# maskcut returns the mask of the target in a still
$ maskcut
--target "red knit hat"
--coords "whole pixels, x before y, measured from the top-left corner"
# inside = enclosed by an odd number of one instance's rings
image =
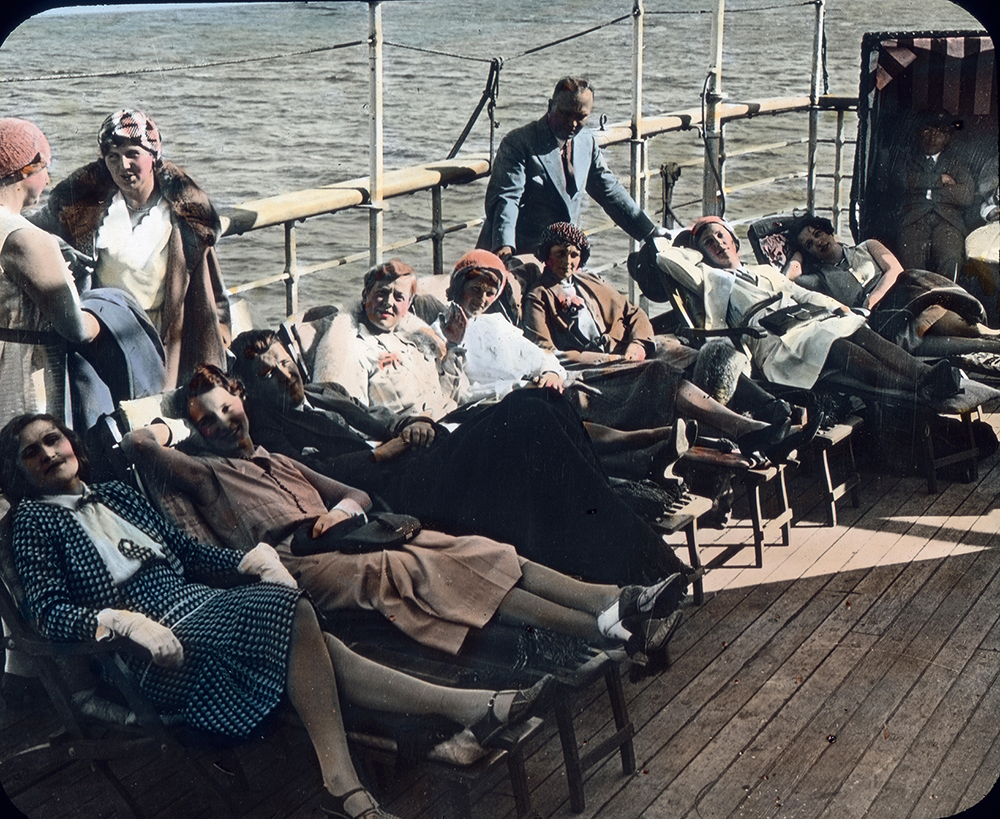
[[[696,242],[700,233],[711,224],[721,224],[732,236],[735,242],[736,248],[739,249],[740,243],[733,227],[721,217],[716,215],[706,215],[694,221],[690,228],[691,235]]]
[[[446,295],[451,301],[458,298],[467,279],[486,274],[496,280],[498,292],[503,291],[507,278],[507,269],[505,264],[496,254],[484,249],[475,249],[466,253],[456,262]]]
[[[2,118],[0,122],[0,179],[6,179],[27,170],[22,177],[41,169],[51,162],[51,149],[45,136],[32,122],[17,118]],[[37,164],[38,168],[29,168]]]

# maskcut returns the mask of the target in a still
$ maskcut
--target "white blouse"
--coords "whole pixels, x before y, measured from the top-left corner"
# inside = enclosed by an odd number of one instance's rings
[[[104,562],[116,585],[121,585],[135,574],[148,559],[165,559],[161,545],[131,523],[118,515],[102,502],[92,498],[89,488],[85,484],[83,494],[71,494],[49,495],[42,498],[44,502],[63,507],[73,512]]]
[[[114,197],[111,205],[98,231],[95,243],[98,259],[95,274],[96,282],[103,287],[113,287],[130,292],[157,325],[164,296],[168,257],[168,245],[172,230],[171,212],[162,196],[133,227],[132,218],[120,191]]]

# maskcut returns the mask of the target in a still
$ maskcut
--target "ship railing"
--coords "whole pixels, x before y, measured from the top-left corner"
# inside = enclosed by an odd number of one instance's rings
[[[288,315],[298,313],[298,287],[302,277],[369,262],[371,247],[358,248],[357,252],[307,265],[299,262],[296,224],[312,218],[372,207],[369,175],[321,187],[290,192],[246,202],[222,210],[224,236],[236,236],[281,225],[284,233],[284,265],[282,271],[231,287],[230,294],[237,295],[284,283]],[[833,148],[833,157],[821,164],[830,169],[829,173],[813,169],[758,178],[725,187],[727,195],[795,179],[831,179],[833,190],[832,208],[815,207],[816,211],[829,210],[835,227],[839,229],[842,213],[842,184],[852,176],[844,167],[845,150],[855,142],[845,136],[847,116],[857,108],[857,98],[828,95],[819,97],[814,110],[808,96],[774,98],[738,103],[723,103],[719,107],[722,126],[763,116],[787,116],[815,110],[837,114],[832,137],[806,136],[755,145],[725,154],[725,163],[744,161],[757,154],[806,145],[812,150],[824,145]],[[442,198],[445,187],[472,184],[490,174],[489,156],[470,154],[451,159],[383,172],[381,201],[424,191],[431,191],[430,230],[386,243],[381,250],[390,253],[421,243],[431,242],[433,272],[444,273],[444,237],[481,226],[482,217],[444,224]],[[701,107],[642,118],[638,137],[643,155],[648,157],[648,142],[656,137],[698,128],[702,123]],[[597,133],[601,145],[635,144],[631,123],[605,124]],[[633,181],[632,187],[646,192],[657,177],[668,186],[664,168],[653,171],[642,166],[637,186]],[[664,224],[670,227],[669,212],[700,204],[700,199],[672,205],[669,195],[662,193]],[[587,228],[591,235],[615,227],[609,220]],[[759,213],[731,220],[740,225],[767,214]],[[703,159],[693,159],[675,167],[702,167]],[[621,259],[597,270],[604,270],[625,264]]]

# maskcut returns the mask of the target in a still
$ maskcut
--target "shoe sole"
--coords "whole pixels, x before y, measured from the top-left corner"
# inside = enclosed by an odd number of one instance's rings
[[[682,619],[682,614],[679,609],[672,612],[662,619],[652,619],[646,622],[648,626],[656,624],[652,632],[648,631],[645,633],[644,652],[647,656],[660,650],[667,644],[678,628]]]

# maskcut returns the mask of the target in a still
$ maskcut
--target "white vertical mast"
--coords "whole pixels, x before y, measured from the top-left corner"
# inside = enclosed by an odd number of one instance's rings
[[[381,0],[369,0],[369,42],[370,86],[369,116],[370,126],[370,173],[369,234],[370,264],[374,266],[382,262],[383,240],[383,219],[382,196],[384,165],[383,158],[383,73]]]
[[[819,117],[818,100],[821,92],[820,85],[822,79],[823,63],[822,55],[823,49],[823,36],[825,21],[825,0],[816,0],[816,11],[812,68],[811,78],[808,147],[808,155],[807,208],[809,213],[815,213],[816,165],[816,156],[818,140],[818,125]]]
[[[644,15],[643,0],[634,0],[632,13],[633,17],[632,135],[630,157],[631,168],[630,181],[630,192],[633,199],[645,210],[647,209],[647,172],[646,143],[642,133],[643,65],[643,37]],[[635,301],[635,282],[629,278],[629,299]],[[637,244],[634,239],[631,244],[633,251],[637,249]]]
[[[721,157],[722,127],[718,106],[722,99],[722,70],[725,0],[718,0],[712,19],[712,55],[713,61],[706,80],[704,106],[705,160],[703,184],[703,210],[705,215],[720,214],[722,190],[724,184],[724,174]]]

